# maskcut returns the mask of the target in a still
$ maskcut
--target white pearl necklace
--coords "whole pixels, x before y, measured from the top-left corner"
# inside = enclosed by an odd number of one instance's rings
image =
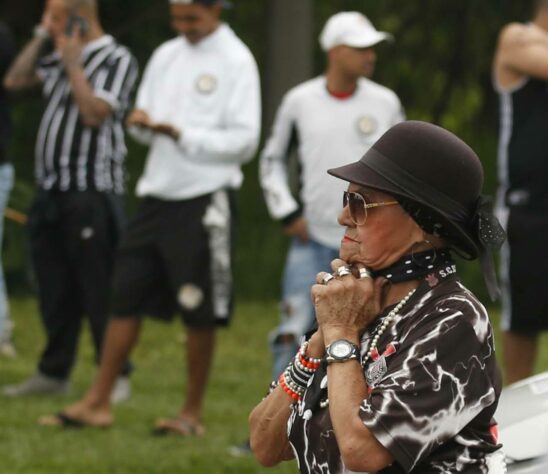
[[[389,313],[384,319],[382,323],[378,327],[372,337],[370,345],[364,358],[361,363],[364,368],[369,359],[371,359],[373,351],[376,349],[378,341],[381,336],[401,310],[403,307],[415,292],[416,288],[410,291]],[[329,404],[329,399],[325,399],[327,400],[320,401],[320,407],[323,408],[327,407]]]
[[[370,345],[362,362],[362,367],[364,367],[368,361],[372,356],[373,351],[376,349],[378,341],[384,332],[414,293],[415,293],[416,289],[412,289],[389,313],[384,319],[382,323],[378,327],[372,337]]]

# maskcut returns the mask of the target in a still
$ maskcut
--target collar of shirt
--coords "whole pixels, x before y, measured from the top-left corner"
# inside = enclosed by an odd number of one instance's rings
[[[220,23],[218,27],[211,33],[205,37],[200,41],[196,44],[192,44],[188,42],[184,36],[181,37],[187,46],[196,50],[197,51],[203,51],[213,49],[217,49],[219,42],[223,41],[223,37],[229,32],[231,31],[230,27],[225,23]]]
[[[98,38],[87,43],[84,47],[82,51],[82,56],[85,57],[97,50],[102,48],[110,44],[114,41],[113,36],[106,34]]]

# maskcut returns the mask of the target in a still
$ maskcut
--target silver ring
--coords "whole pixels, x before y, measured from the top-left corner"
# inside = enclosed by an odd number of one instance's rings
[[[370,272],[365,268],[359,268],[359,279],[371,278],[372,276]]]
[[[323,285],[327,285],[334,277],[332,274],[328,273],[326,273],[322,278],[322,283]]]
[[[342,266],[338,268],[336,272],[339,277],[342,277],[346,275],[351,275],[352,273],[349,267],[347,266]]]

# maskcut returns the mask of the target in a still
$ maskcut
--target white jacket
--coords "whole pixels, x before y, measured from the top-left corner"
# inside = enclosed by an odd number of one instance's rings
[[[403,111],[398,97],[389,89],[365,78],[359,80],[357,89],[351,97],[339,100],[328,93],[325,77],[321,76],[308,81],[290,90],[285,96],[277,112],[271,136],[261,154],[260,169],[260,179],[270,214],[276,219],[283,219],[299,210],[299,204],[290,191],[287,165],[288,149],[293,135],[297,138],[299,159],[301,167],[301,182],[300,199],[310,235],[313,240],[332,248],[339,249],[342,229],[337,223],[337,217],[342,207],[342,194],[348,184],[327,174],[328,169],[357,161],[386,130],[404,119]]]
[[[169,123],[182,131],[179,143],[166,136],[132,128],[131,133],[137,140],[150,146],[144,171],[137,185],[137,196],[152,196],[168,200],[188,199],[212,192],[224,187],[236,189],[240,187],[243,178],[240,166],[251,159],[256,151],[260,132],[260,87],[258,71],[255,61],[247,47],[226,24],[222,24],[210,35],[194,46],[181,36],[166,42],[155,51],[146,68],[137,96],[136,108],[146,111],[154,122]]]

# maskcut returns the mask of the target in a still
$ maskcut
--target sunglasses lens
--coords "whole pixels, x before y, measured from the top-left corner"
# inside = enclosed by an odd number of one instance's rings
[[[349,208],[350,216],[354,223],[358,225],[364,225],[367,215],[366,214],[365,199],[360,194],[356,193],[346,193],[345,200],[348,204]]]

